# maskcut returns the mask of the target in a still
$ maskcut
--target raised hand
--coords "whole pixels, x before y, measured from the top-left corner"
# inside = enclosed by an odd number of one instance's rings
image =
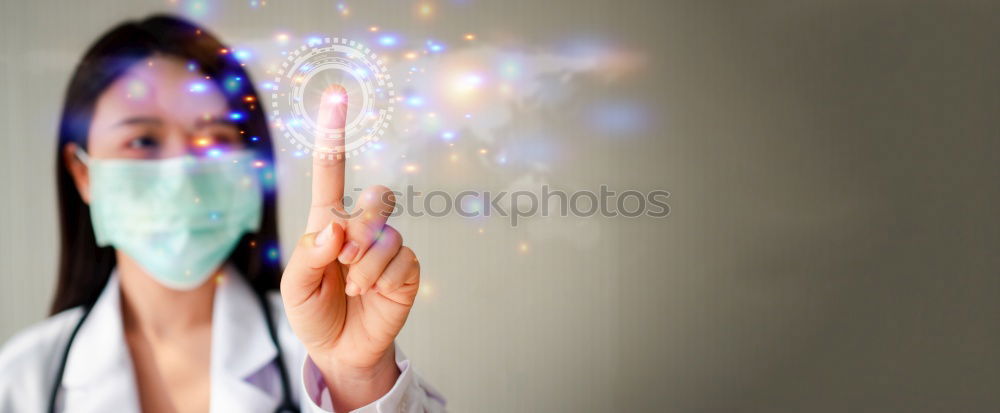
[[[281,291],[286,313],[293,330],[306,347],[310,357],[322,372],[337,411],[355,409],[378,399],[391,389],[399,374],[394,358],[393,341],[403,326],[416,296],[419,282],[419,265],[413,251],[402,245],[401,235],[385,222],[394,207],[395,200],[390,190],[382,185],[365,189],[350,216],[344,209],[345,158],[344,153],[347,94],[341,86],[333,86],[324,92],[317,119],[320,132],[317,136],[312,175],[312,199],[305,234],[300,239],[286,267],[281,283]]]

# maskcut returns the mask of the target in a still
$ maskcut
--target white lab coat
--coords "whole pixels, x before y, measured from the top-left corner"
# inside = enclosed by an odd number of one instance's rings
[[[282,388],[275,360],[277,352],[269,335],[259,302],[248,284],[232,266],[227,266],[214,300],[211,346],[210,412],[273,412],[282,400]],[[110,280],[78,332],[68,355],[56,411],[87,412],[139,412],[140,408],[130,355],[123,333],[118,278],[113,271]],[[0,412],[47,412],[49,395],[70,333],[82,315],[82,309],[78,307],[57,314],[16,335],[0,349]],[[321,377],[287,322],[279,294],[275,292],[268,296],[292,391],[292,399],[303,412],[333,411]],[[444,399],[415,373],[397,346],[396,361],[402,374],[388,394],[359,410],[367,412],[405,412],[444,411]]]

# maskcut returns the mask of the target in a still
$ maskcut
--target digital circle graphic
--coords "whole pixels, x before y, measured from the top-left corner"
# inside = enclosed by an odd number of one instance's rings
[[[359,42],[343,38],[311,38],[308,43],[288,52],[287,57],[274,80],[275,85],[271,97],[271,110],[272,120],[281,133],[297,150],[305,154],[332,159],[341,155],[340,150],[318,149],[314,142],[316,135],[334,132],[318,125],[316,119],[322,93],[329,85],[340,84],[347,92],[348,107],[343,154],[348,157],[355,156],[367,150],[384,135],[394,112],[395,93],[392,80],[383,60],[372,50]]]

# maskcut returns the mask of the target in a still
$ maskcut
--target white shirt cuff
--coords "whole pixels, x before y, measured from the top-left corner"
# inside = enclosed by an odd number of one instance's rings
[[[444,412],[445,400],[439,393],[428,385],[413,372],[409,361],[395,343],[395,360],[401,374],[392,388],[387,393],[377,400],[354,411],[367,413],[410,412]],[[304,361],[302,369],[302,382],[304,390],[302,399],[304,410],[310,412],[334,412],[330,393],[323,379],[322,374],[308,355]]]

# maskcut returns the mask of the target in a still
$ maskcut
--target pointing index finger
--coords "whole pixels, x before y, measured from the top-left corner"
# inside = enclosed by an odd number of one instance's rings
[[[345,173],[345,130],[348,100],[346,91],[341,85],[331,85],[322,94],[317,121],[317,133],[315,139],[312,173],[312,206],[307,226],[307,232],[318,230],[329,221],[330,208],[341,208],[343,201]]]

